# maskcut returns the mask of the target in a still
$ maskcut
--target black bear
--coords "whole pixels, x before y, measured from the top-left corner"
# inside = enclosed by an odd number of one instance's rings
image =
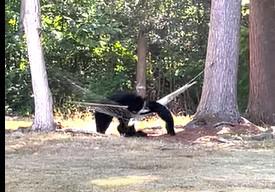
[[[146,136],[147,134],[141,131],[137,132],[133,126],[128,126],[129,121],[132,116],[128,114],[143,115],[154,112],[158,114],[158,116],[166,122],[166,127],[167,133],[171,135],[175,135],[173,118],[171,112],[164,106],[155,101],[148,101],[134,93],[119,92],[119,93],[112,95],[108,99],[120,105],[126,106],[128,107],[126,111],[130,114],[123,113],[118,117],[119,123],[118,128],[117,126],[118,131],[121,135],[128,136]],[[105,113],[99,110],[95,110],[95,119],[97,132],[104,134],[111,122],[113,117],[111,114]],[[143,109],[148,109],[144,112],[140,111]]]

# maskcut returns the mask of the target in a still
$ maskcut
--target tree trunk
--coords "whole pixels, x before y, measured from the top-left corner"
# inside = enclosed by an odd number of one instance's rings
[[[250,56],[250,72],[249,76],[250,81],[249,98],[247,111],[249,117],[253,122],[262,124],[263,123],[273,125],[275,125],[275,20],[275,0],[250,0],[249,28]]]
[[[40,25],[40,7],[39,0],[23,0],[22,3],[24,12],[22,13],[23,17],[23,24],[27,42],[28,56],[30,64],[32,84],[33,91],[34,95],[35,109],[35,117],[33,122],[32,129],[38,131],[51,131],[55,129],[55,125],[53,115],[53,106],[52,96],[48,84],[47,76],[43,54],[42,48],[39,35]]]
[[[137,48],[137,52],[138,60],[137,65],[136,84],[136,88],[137,94],[143,97],[147,96],[146,95],[146,59],[147,47],[147,43],[145,33],[143,29],[142,28],[139,30]]]
[[[237,105],[237,71],[239,52],[240,21],[241,0],[212,0],[211,5],[210,27],[209,31],[207,52],[206,61],[204,72],[204,81],[202,91],[201,99],[195,115],[194,120],[215,123],[213,122],[225,121],[234,123],[238,122],[240,117]]]

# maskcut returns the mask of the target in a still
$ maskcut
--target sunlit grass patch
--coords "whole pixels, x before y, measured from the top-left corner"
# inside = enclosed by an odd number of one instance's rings
[[[91,126],[92,122],[93,123],[91,115],[90,117],[80,118],[74,118],[64,119],[58,116],[56,117],[54,117],[54,119],[56,123],[59,123],[63,126],[61,127],[70,128],[85,128]],[[33,121],[33,119],[29,118],[25,118],[21,120],[15,119],[17,120],[5,120],[5,129],[14,130],[20,127],[29,127],[32,125]]]
[[[64,120],[59,120],[57,121],[56,119],[56,122],[60,122],[62,126],[62,127],[69,128],[85,128],[91,125],[92,124],[92,120],[90,119],[91,120],[85,119],[68,119]]]
[[[131,185],[137,184],[141,184],[147,182],[149,182],[157,180],[157,177],[153,176],[123,176],[121,177],[111,177],[103,179],[100,179],[92,180],[91,183],[92,184],[103,187],[117,187]]]
[[[83,113],[82,116],[80,113],[74,116],[69,117],[71,118],[64,118],[63,115],[57,115],[55,114],[54,118],[55,122],[56,122],[62,125],[62,127],[67,128],[85,128],[92,124],[92,120],[93,116],[92,115],[87,113]],[[82,117],[82,118],[79,117],[83,116]]]
[[[30,127],[32,125],[32,121],[31,119],[29,120],[5,120],[5,129],[15,130],[16,129],[20,127]]]
[[[154,127],[164,127],[165,129],[165,121],[164,121],[160,118],[158,116],[154,116],[154,117],[149,118],[145,120],[139,121],[136,124],[136,128],[139,129]],[[193,119],[192,118],[191,116],[173,116],[174,121],[174,125],[177,126],[184,126]]]
[[[175,127],[176,126],[184,126],[192,120],[192,116],[173,116],[174,120]]]
[[[79,128],[94,129],[95,131],[95,124],[94,120],[93,115],[88,115],[90,116],[85,116],[85,118],[69,118],[65,119],[59,116],[54,117],[55,121],[59,124],[64,128]],[[135,126],[137,130],[141,130],[145,128],[158,127],[163,127],[165,130],[165,122],[157,116],[152,116],[154,117],[151,117],[141,121],[137,121]],[[9,120],[5,120],[5,129],[14,130],[20,127],[30,127],[32,124],[33,119],[29,118],[30,119],[24,118],[26,119]],[[188,122],[192,120],[192,116],[173,116],[175,126],[183,126],[187,124]],[[118,121],[115,117],[106,133],[117,134],[118,134],[117,130],[116,128],[118,124]]]

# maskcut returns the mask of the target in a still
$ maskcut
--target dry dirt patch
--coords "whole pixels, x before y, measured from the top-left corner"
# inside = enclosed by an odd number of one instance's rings
[[[7,192],[52,192],[56,191],[63,192],[70,192],[81,191],[85,192],[104,191],[129,191],[138,192],[169,191],[173,192],[188,191],[192,192],[199,191],[235,192],[239,191],[258,192],[270,192],[275,190],[275,140],[256,142],[250,142],[236,146],[226,147],[219,145],[213,145],[209,147],[187,144],[183,142],[170,142],[168,137],[142,138],[128,138],[113,136],[102,137],[79,134],[75,135],[68,133],[50,133],[46,134],[32,133],[25,133],[15,137],[7,132],[5,140],[5,184]]]

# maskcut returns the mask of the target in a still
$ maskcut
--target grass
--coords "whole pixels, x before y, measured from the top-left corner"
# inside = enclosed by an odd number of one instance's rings
[[[20,192],[24,191],[33,192],[73,192],[77,191],[90,192],[123,192],[127,191],[136,192],[151,192],[155,191],[162,192],[168,191],[173,192],[200,192],[204,191],[245,192],[274,192],[275,182],[274,148],[262,150],[247,147],[243,148],[239,146],[227,148],[217,148],[182,144],[169,141],[165,139],[137,138],[109,137],[96,137],[84,135],[75,135],[56,132],[48,133],[27,133],[15,138],[13,134],[6,134],[5,141],[5,191],[10,192]]]
[[[19,127],[28,127],[32,125],[32,120],[30,119],[28,120],[5,120],[5,129],[14,130],[18,128]]]
[[[87,128],[89,129],[94,123],[94,121],[92,115],[87,115],[83,118],[75,117],[64,119],[63,117],[59,116],[55,116],[55,122],[56,122],[62,125],[62,127],[67,128]],[[136,124],[136,130],[140,130],[147,127],[165,127],[165,122],[156,116],[154,116],[145,120],[139,121]],[[12,130],[14,130],[20,127],[30,127],[32,124],[32,120],[31,118],[27,118],[21,119],[20,118],[16,120],[5,120],[5,129]],[[192,118],[191,116],[174,116],[174,122],[175,126],[183,126],[187,124]],[[115,117],[111,125],[111,129],[115,129],[115,128],[118,124],[117,118],[116,120]]]
[[[92,180],[91,183],[92,184],[103,187],[108,187],[106,188],[115,187],[125,186],[129,185],[146,183],[151,182],[155,180],[157,180],[157,178],[153,176],[124,176],[120,177],[108,177],[108,178]]]

